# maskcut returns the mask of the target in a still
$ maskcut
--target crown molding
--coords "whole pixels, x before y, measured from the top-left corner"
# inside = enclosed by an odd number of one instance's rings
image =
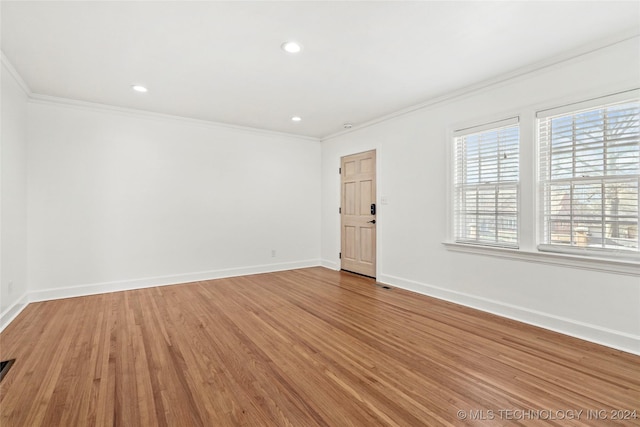
[[[15,81],[22,90],[28,97],[32,97],[32,92],[29,87],[3,52],[0,49],[0,60],[5,70],[8,74],[12,76]]]
[[[234,130],[242,132],[282,138],[281,137],[306,140],[313,142],[320,142],[319,138],[289,133],[273,131],[262,129],[211,121],[190,118],[123,107],[77,100],[40,94],[32,92],[29,87],[4,53],[0,49],[0,59],[3,67],[13,78],[28,98],[30,103],[54,104],[88,110],[108,112],[141,118],[147,118],[159,120],[170,120],[198,126],[203,126],[208,128]]]
[[[442,105],[473,93],[478,93],[494,87],[524,78],[530,74],[560,66],[568,62],[575,61],[588,54],[640,37],[640,33],[635,29],[631,29],[608,38],[584,45],[575,49],[498,76],[432,98],[425,101],[368,121],[347,130],[343,130],[320,138],[219,122],[196,119],[155,112],[77,100],[33,93],[2,51],[0,53],[2,64],[32,102],[47,104],[55,104],[90,110],[117,113],[131,116],[163,120],[170,120],[217,129],[228,129],[255,134],[300,139],[315,142],[324,142],[384,122],[438,105]]]
[[[581,57],[636,38],[640,38],[640,32],[636,29],[631,29],[607,38],[581,46],[577,48],[538,62],[519,68],[515,70],[429,99],[425,101],[379,117],[355,126],[350,129],[337,132],[319,139],[323,142],[384,122],[432,107],[454,101],[465,96],[493,88],[497,86],[526,78],[531,74],[561,66],[566,63],[579,60]]]
[[[225,123],[196,119],[185,117],[130,108],[77,100],[73,99],[39,94],[35,93],[31,93],[29,99],[29,103],[49,105],[56,105],[85,110],[112,113],[133,117],[175,122],[215,129],[231,130],[260,135],[283,138],[289,138],[314,142],[320,142],[319,138],[269,130]]]

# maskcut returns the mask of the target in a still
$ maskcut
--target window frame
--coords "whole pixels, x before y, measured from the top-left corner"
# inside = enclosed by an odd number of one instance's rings
[[[535,157],[535,187],[536,203],[535,234],[537,251],[554,256],[567,256],[581,259],[609,261],[636,264],[640,259],[640,246],[635,250],[630,250],[590,247],[579,247],[574,245],[554,244],[546,242],[547,221],[545,214],[544,185],[550,185],[555,181],[542,179],[542,142],[540,134],[542,120],[551,117],[566,115],[570,116],[578,114],[582,111],[593,109],[603,109],[610,105],[627,102],[640,101],[640,89],[632,89],[576,102],[568,103],[555,107],[537,110],[533,118]],[[629,179],[622,175],[613,177],[602,176],[591,177],[591,181],[599,181],[603,183],[608,181],[636,179],[640,180],[633,174]],[[584,178],[573,176],[562,180],[570,183],[570,186]]]
[[[520,166],[521,162],[521,140],[520,117],[516,115],[509,115],[498,120],[488,120],[480,124],[460,126],[450,132],[448,140],[451,145],[448,151],[451,157],[447,164],[450,169],[448,175],[450,182],[447,193],[451,201],[447,204],[450,210],[447,215],[449,223],[448,228],[453,244],[476,246],[480,248],[495,248],[511,250],[516,250],[520,248],[521,225],[521,217],[520,213],[521,205],[521,190],[520,186],[521,176]],[[475,187],[495,187],[497,192],[500,186],[509,187],[515,189],[515,201],[516,205],[515,218],[516,224],[515,228],[516,240],[514,244],[505,244],[498,242],[493,242],[461,238],[458,234],[458,228],[462,214],[458,212],[458,191],[462,191],[459,187],[465,185],[455,182],[458,171],[458,138],[499,130],[507,127],[516,127],[518,131],[517,147],[518,151],[517,160],[517,180],[503,182],[497,181],[489,183],[478,183]],[[496,238],[498,235],[497,220],[499,216],[499,212],[496,208],[495,212],[496,222]]]

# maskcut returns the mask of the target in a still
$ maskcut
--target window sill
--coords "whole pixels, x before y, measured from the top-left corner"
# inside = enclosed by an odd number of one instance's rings
[[[510,249],[498,247],[484,246],[475,245],[451,242],[443,242],[443,244],[448,250],[456,252],[476,254],[523,261],[590,270],[635,276],[640,276],[640,262],[628,260],[611,259],[596,257],[590,257],[558,253],[535,251],[528,251],[517,249]]]

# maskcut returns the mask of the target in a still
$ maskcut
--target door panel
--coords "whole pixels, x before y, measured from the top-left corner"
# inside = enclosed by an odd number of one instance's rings
[[[344,242],[345,240],[345,247],[343,248],[342,255],[343,259],[346,259],[351,261],[355,261],[356,257],[356,227],[350,226],[345,226],[344,229],[345,237]]]
[[[370,158],[362,159],[360,162],[360,172],[367,173],[371,173],[375,171],[375,156],[374,158]]]
[[[366,228],[361,226],[360,231],[360,246],[361,262],[371,264],[373,261],[372,256],[372,252],[370,249],[372,245],[372,241],[373,227]]]
[[[356,215],[356,209],[357,191],[355,182],[346,182],[343,187],[344,191],[344,200],[343,209],[345,214],[350,215]]]
[[[359,215],[370,215],[370,205],[375,202],[375,195],[371,195],[372,189],[372,181],[360,181],[360,189],[359,196],[360,200]]]
[[[376,225],[372,222],[376,217],[371,212],[371,204],[376,203],[376,179],[375,174],[376,152],[373,150],[368,152],[356,154],[341,158],[341,251],[342,255],[341,264],[342,269],[373,277],[376,273]]]
[[[346,161],[348,162],[344,162],[342,171],[343,169],[344,176],[348,178],[353,176],[356,172],[356,162],[354,161]]]

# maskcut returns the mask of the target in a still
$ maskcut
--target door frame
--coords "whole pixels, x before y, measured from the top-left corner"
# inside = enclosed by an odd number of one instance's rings
[[[338,170],[340,170],[342,163],[342,158],[350,156],[360,154],[370,151],[374,151],[376,156],[375,167],[376,193],[375,191],[376,215],[376,233],[375,246],[374,250],[376,259],[375,264],[375,281],[380,275],[380,270],[381,260],[379,256],[380,239],[381,233],[380,221],[381,215],[380,202],[381,198],[380,194],[381,182],[381,156],[382,148],[377,145],[355,151],[349,151],[338,154]],[[341,213],[338,213],[338,252],[342,252],[342,222]],[[338,207],[342,206],[342,180],[340,172],[338,175]],[[338,256],[337,263],[337,271],[342,271],[342,260]]]

